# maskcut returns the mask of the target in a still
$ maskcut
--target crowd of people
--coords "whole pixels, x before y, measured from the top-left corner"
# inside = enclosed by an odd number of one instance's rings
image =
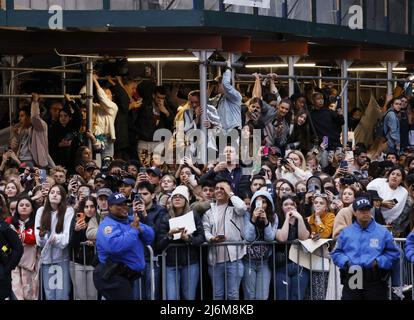
[[[64,100],[42,101],[35,92],[30,101],[22,100],[19,104],[18,123],[12,124],[9,148],[2,154],[0,192],[0,299],[36,300],[42,297],[49,300],[140,299],[193,300],[199,298],[201,271],[209,275],[210,297],[217,300],[325,299],[331,276],[339,267],[341,284],[335,282],[336,291],[343,284],[342,299],[387,299],[388,280],[399,297],[403,283],[399,263],[402,258],[414,263],[414,147],[410,143],[410,132],[414,127],[414,98],[401,92],[386,99],[377,133],[370,144],[343,145],[341,138],[344,117],[337,91],[332,87],[310,88],[289,97],[282,86],[277,87],[277,75],[268,75],[266,84],[257,73],[252,91],[231,84],[231,72],[228,67],[208,88],[208,105],[204,109],[200,103],[200,90],[189,91],[185,99],[177,94],[177,89],[158,86],[151,80],[140,82],[120,76],[103,82],[95,74],[92,128],[87,128],[85,100],[76,101],[68,94]],[[292,257],[292,250],[298,254],[302,249],[297,240],[319,245],[325,239],[337,239],[336,245],[329,248],[327,254],[315,258],[327,259],[329,270],[310,270],[309,266]],[[207,148],[218,156],[204,164],[198,161],[197,145],[189,138],[193,130],[208,128]],[[364,287],[353,289],[348,282],[354,266],[362,267]],[[240,134],[238,140],[221,148],[218,140],[233,129]],[[173,133],[167,143],[154,142],[154,134],[159,129],[168,129]],[[354,109],[350,116],[350,130],[357,128],[363,111]],[[165,161],[167,153],[174,154],[177,148],[185,149],[185,157]],[[258,158],[247,175],[243,154]],[[393,238],[407,238],[405,249],[400,251]],[[252,150],[254,132],[260,132],[260,147]],[[249,141],[247,150],[240,148],[241,140]]]

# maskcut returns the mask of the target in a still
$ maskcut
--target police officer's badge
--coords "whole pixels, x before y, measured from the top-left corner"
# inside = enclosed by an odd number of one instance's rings
[[[112,233],[112,226],[106,226],[104,229],[104,234],[106,234],[107,235]]]

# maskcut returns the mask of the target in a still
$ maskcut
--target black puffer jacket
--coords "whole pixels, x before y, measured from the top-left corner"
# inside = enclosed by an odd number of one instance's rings
[[[167,266],[184,266],[198,262],[199,258],[200,251],[198,246],[205,242],[204,228],[203,227],[202,221],[198,214],[194,213],[194,217],[196,229],[190,238],[190,242],[185,242],[182,240],[170,240],[168,237],[168,233],[170,229],[169,224],[169,215],[167,215],[162,218],[159,232],[157,236],[157,249],[161,252],[167,248],[171,244],[186,244],[186,247],[172,247],[167,250],[166,262]],[[190,262],[187,261],[189,256]]]

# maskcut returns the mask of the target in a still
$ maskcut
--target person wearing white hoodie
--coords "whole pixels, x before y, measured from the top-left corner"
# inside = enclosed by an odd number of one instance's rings
[[[46,300],[69,300],[70,286],[69,261],[69,247],[70,227],[74,212],[73,208],[67,207],[66,200],[66,190],[60,185],[55,185],[50,190],[44,206],[38,209],[35,220],[35,233],[37,245],[42,248],[40,260],[41,268],[41,277]]]

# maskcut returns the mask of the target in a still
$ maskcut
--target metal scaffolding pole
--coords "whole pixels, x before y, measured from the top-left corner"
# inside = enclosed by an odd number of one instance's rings
[[[157,82],[157,86],[161,86],[162,84],[162,66],[159,60],[158,62],[157,60],[156,65],[156,72]]]
[[[33,96],[30,94],[0,94],[0,98],[2,98],[6,99],[11,98],[15,99],[15,98],[19,99],[23,99],[30,98]],[[54,94],[56,95],[50,94],[39,94],[39,98],[48,99],[62,99],[66,97],[64,95]],[[75,99],[79,99],[83,97],[80,95],[71,95],[71,97]]]
[[[62,73],[61,77],[62,85],[62,93],[65,94],[66,94],[66,72]],[[66,67],[66,59],[65,57],[61,57],[62,65],[65,70]]]
[[[13,71],[20,72],[30,71],[33,72],[42,72],[61,73],[76,73],[80,74],[81,72],[81,70],[71,69],[62,69],[42,68],[25,68],[10,66],[11,67],[0,66],[0,70],[10,71],[15,72]]]
[[[391,79],[383,78],[362,78],[348,77],[344,77],[322,76],[323,77],[315,76],[300,76],[278,75],[278,79],[302,79],[315,80],[319,79],[337,81],[352,81],[375,82],[393,82],[397,81],[408,82],[414,82],[414,80],[400,79],[395,79],[389,78]],[[253,79],[254,77],[250,74],[237,74],[236,77],[240,79]],[[266,75],[259,75],[263,78],[270,78]]]
[[[87,130],[88,130],[92,131],[92,127],[93,105],[93,60],[89,58],[88,57],[86,66],[87,66],[86,88],[86,92],[87,98],[86,102],[87,108]],[[91,148],[92,144],[90,140],[88,140],[88,147]]]
[[[343,114],[344,118],[343,137],[343,145],[346,146],[348,142],[348,81],[342,80],[341,81],[341,87],[343,91],[342,98]],[[348,76],[348,69],[352,63],[351,61],[343,60],[341,62],[341,77],[343,78],[347,78]]]
[[[291,78],[295,76],[295,70],[294,65],[299,61],[300,57],[296,56],[290,56],[287,58],[288,64],[288,73],[290,78],[289,79],[289,96],[290,98],[293,94],[294,96],[295,86],[295,79],[293,78]]]
[[[11,56],[10,59],[10,63],[11,67],[10,67],[9,71],[11,71],[10,76],[10,90],[6,92],[10,94],[15,94],[16,90],[16,84],[17,80],[16,77],[16,73],[17,57],[15,56]],[[16,99],[11,97],[9,101],[9,116],[10,120],[12,119],[15,114],[16,108]],[[4,69],[5,72],[8,69]]]
[[[202,163],[207,164],[207,128],[205,128],[204,123],[207,119],[207,65],[204,63],[207,59],[207,54],[205,50],[200,51],[200,63],[199,67],[200,81],[200,102],[202,109],[201,122],[202,122],[201,126],[204,139],[203,144],[204,142],[203,148]]]

